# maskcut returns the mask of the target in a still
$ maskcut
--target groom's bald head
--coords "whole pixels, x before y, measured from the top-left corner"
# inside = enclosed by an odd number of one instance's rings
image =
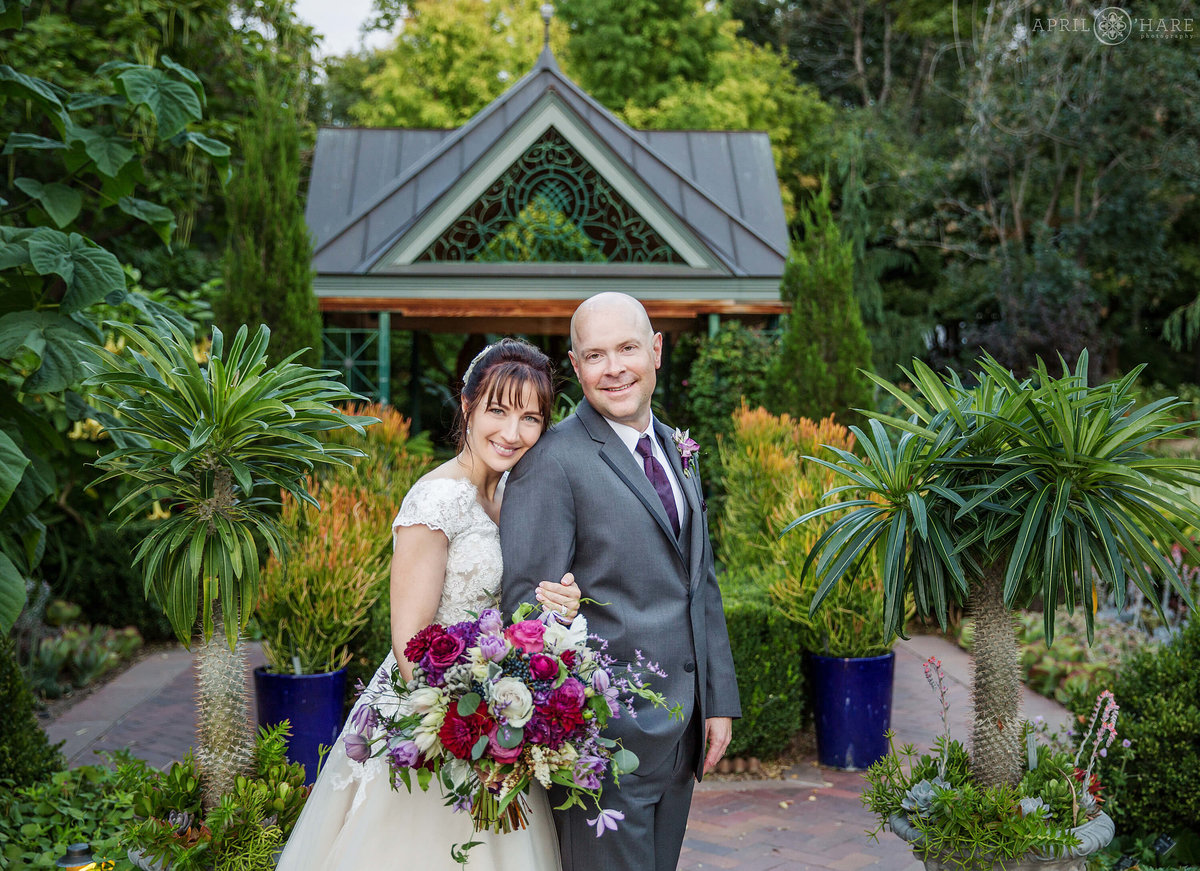
[[[627,323],[649,342],[653,336],[653,327],[642,303],[633,297],[623,293],[613,292],[603,292],[595,295],[583,301],[573,314],[570,325],[571,348],[574,350],[580,347],[589,325],[595,319],[622,321]]]

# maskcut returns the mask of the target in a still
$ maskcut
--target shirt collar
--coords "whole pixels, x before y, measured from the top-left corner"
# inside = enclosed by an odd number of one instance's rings
[[[641,436],[650,435],[652,448],[655,444],[655,419],[652,414],[649,425],[645,431],[639,431],[633,427],[604,418],[621,440],[631,452],[635,452]]]

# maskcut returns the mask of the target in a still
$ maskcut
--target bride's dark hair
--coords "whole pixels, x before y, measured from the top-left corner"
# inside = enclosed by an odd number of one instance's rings
[[[526,341],[515,338],[505,338],[485,348],[470,364],[465,375],[461,395],[466,404],[465,414],[459,403],[456,413],[455,438],[460,452],[466,445],[466,424],[481,403],[491,404],[500,400],[515,407],[527,387],[531,389],[542,418],[542,433],[549,425],[554,397],[553,368],[549,359],[541,350]]]

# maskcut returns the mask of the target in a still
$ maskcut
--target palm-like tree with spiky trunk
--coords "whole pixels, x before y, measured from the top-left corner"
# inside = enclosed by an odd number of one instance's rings
[[[281,550],[272,508],[281,489],[315,505],[304,482],[317,464],[344,463],[362,452],[317,439],[318,433],[347,426],[360,430],[375,419],[346,416],[333,405],[359,399],[335,379],[337,373],[315,370],[292,362],[296,354],[268,367],[269,329],[262,325],[252,337],[244,325],[230,342],[215,328],[205,362],[197,362],[191,337],[164,320],[152,328],[110,323],[127,345],[123,354],[104,352],[87,384],[97,389],[92,399],[113,411],[107,427],[117,448],[97,461],[108,479],[121,479],[132,486],[112,511],[127,521],[147,515],[158,500],[169,507],[170,517],[156,524],[134,553],[144,572],[146,592],[163,608],[182,643],[195,646],[198,683],[197,757],[206,809],[214,806],[253,765],[253,738],[245,689],[245,661],[241,634],[251,613],[258,583],[260,544],[278,554]]]
[[[870,376],[910,412],[906,418],[870,413],[868,432],[855,427],[859,454],[833,449],[834,459],[807,458],[831,468],[846,480],[826,497],[841,500],[800,517],[789,528],[830,512],[840,515],[815,544],[804,567],[814,569],[819,582],[814,609],[837,582],[848,582],[870,552],[882,547],[885,578],[885,634],[902,633],[906,599],[911,596],[920,614],[935,615],[945,629],[950,603],[965,605],[975,621],[971,774],[979,786],[1017,785],[1022,775],[1023,744],[1018,647],[1012,611],[1040,598],[1048,644],[1052,640],[1057,609],[1082,607],[1091,640],[1095,584],[1104,584],[1122,605],[1129,579],[1157,603],[1157,585],[1167,581],[1188,601],[1190,593],[1163,552],[1178,541],[1200,562],[1186,532],[1200,526],[1200,514],[1184,488],[1200,486],[1200,460],[1156,457],[1146,450],[1152,440],[1173,437],[1197,424],[1176,422],[1177,401],[1168,398],[1139,407],[1131,392],[1140,367],[1115,383],[1088,385],[1086,351],[1072,372],[1064,362],[1062,376],[1051,375],[1040,360],[1031,378],[1020,381],[989,356],[981,359],[969,385],[953,373],[939,375],[917,360],[907,375],[911,394],[884,379]]]

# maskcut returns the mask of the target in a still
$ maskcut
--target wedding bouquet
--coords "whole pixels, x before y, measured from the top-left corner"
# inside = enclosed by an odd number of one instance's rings
[[[527,619],[533,607],[525,604],[506,627],[498,610],[486,609],[475,619],[449,625],[431,624],[411,639],[403,653],[415,665],[412,680],[406,682],[397,667],[375,687],[369,703],[358,707],[345,741],[348,757],[360,763],[382,755],[390,769],[393,789],[401,782],[411,791],[414,779],[423,791],[437,778],[448,805],[471,814],[475,831],[507,832],[526,826],[524,796],[534,779],[548,789],[554,783],[566,788],[568,797],[561,807],[583,806],[585,796],[595,803],[597,836],[616,828],[624,814],[601,808],[602,780],[609,774],[614,784],[639,765],[636,755],[602,733],[609,720],[632,712],[634,695],[666,709],[665,699],[645,684],[644,673],[664,674],[651,662],[616,669],[601,640],[588,637],[586,618],[579,614],[568,627],[546,614],[542,619]]]

